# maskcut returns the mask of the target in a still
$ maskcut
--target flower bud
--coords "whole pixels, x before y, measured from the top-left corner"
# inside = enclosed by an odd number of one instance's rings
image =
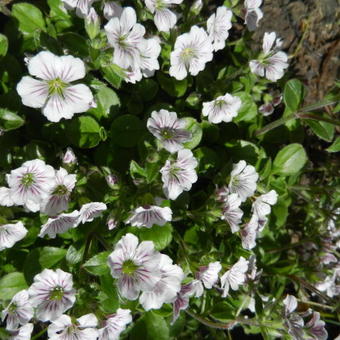
[[[104,5],[103,13],[105,18],[108,20],[109,20],[114,17],[120,17],[121,14],[123,9],[118,3],[111,1],[110,2],[106,2]]]
[[[88,14],[85,19],[85,28],[88,35],[91,40],[95,38],[98,34],[100,31],[100,19],[94,8],[91,8]]]
[[[73,148],[68,147],[65,153],[62,158],[62,162],[65,164],[75,164],[77,161],[77,159],[72,149]]]

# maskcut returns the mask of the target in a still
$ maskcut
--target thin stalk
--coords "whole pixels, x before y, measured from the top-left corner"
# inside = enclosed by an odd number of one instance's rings
[[[297,116],[295,117],[302,119],[308,119],[313,120],[322,121],[335,125],[340,126],[340,122],[339,120],[325,117],[310,113],[299,113],[295,115]]]
[[[333,307],[326,305],[318,303],[311,301],[299,299],[297,299],[299,302],[310,305],[315,306],[320,308],[325,309],[333,310]]]
[[[47,330],[48,329],[47,327],[45,328],[41,331],[32,337],[31,340],[35,340],[40,338]]]

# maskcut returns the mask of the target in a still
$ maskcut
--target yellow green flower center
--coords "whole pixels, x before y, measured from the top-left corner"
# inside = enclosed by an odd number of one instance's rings
[[[49,80],[48,82],[49,90],[49,95],[58,94],[56,95],[63,96],[63,92],[67,85],[68,84],[64,82],[59,78],[55,78],[57,79]]]
[[[162,128],[161,135],[164,139],[169,139],[173,138],[174,133],[173,132],[172,130],[168,128],[164,128],[163,130]]]
[[[137,266],[132,260],[128,260],[124,262],[122,266],[122,272],[127,275],[133,275],[138,268],[138,264]]]
[[[181,57],[184,61],[188,61],[195,56],[195,52],[193,48],[189,47],[188,47],[184,49],[183,49],[181,53]]]
[[[51,291],[50,296],[50,300],[62,300],[62,299],[64,295],[64,291],[62,287],[58,286],[59,287],[56,287]]]
[[[59,185],[54,189],[53,194],[53,195],[62,196],[67,195],[69,191],[68,190],[66,186],[64,185]]]
[[[30,173],[26,173],[21,179],[21,184],[25,186],[25,187],[29,187],[30,186],[35,182],[34,175],[35,174]]]

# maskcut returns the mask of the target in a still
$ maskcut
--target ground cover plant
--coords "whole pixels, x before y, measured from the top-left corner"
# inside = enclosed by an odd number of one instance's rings
[[[36,339],[72,340],[152,339],[335,339],[339,332],[339,230],[337,224],[340,212],[339,175],[336,152],[340,151],[338,83],[320,101],[304,102],[309,89],[288,68],[293,58],[283,48],[282,41],[276,32],[265,32],[260,42],[253,38],[263,19],[262,0],[194,1],[166,0],[97,1],[89,0],[36,0],[1,2],[0,69],[0,302],[2,308],[0,338],[17,340]]]

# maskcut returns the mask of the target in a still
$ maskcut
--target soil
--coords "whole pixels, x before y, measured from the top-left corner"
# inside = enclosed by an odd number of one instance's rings
[[[282,38],[284,43],[283,48],[288,52],[291,57],[291,70],[293,70],[293,75],[303,81],[308,88],[308,93],[305,104],[313,103],[323,98],[326,93],[334,86],[335,80],[339,77],[340,67],[339,59],[340,53],[340,4],[338,0],[307,0],[303,1],[297,0],[265,0],[262,8],[264,16],[254,37],[258,41],[262,41],[263,33],[274,31]]]

